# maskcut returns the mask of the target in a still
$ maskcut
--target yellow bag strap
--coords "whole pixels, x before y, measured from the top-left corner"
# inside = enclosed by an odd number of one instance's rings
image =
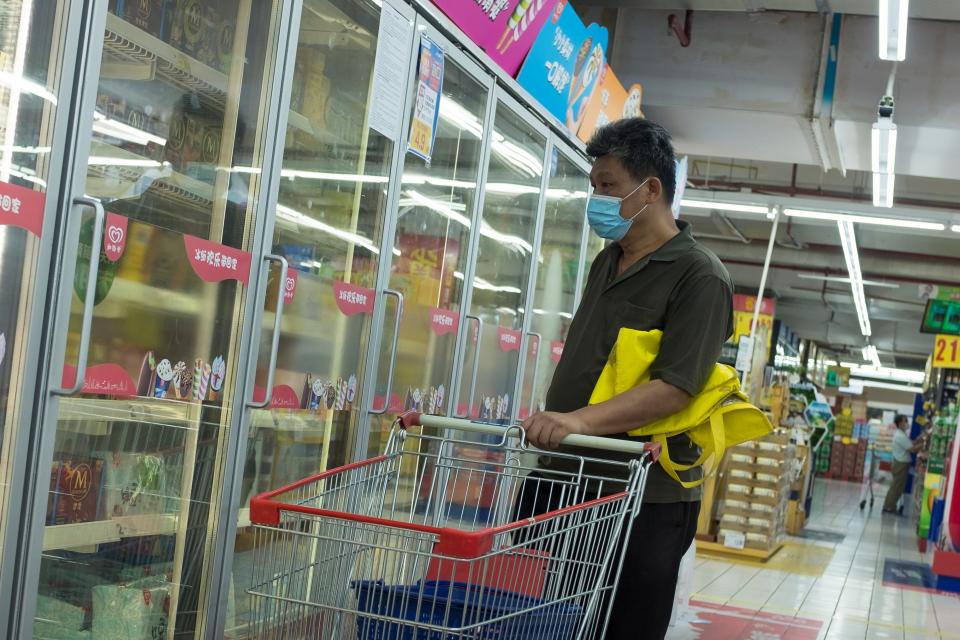
[[[710,427],[712,446],[703,446],[700,457],[694,462],[690,464],[678,464],[673,461],[669,454],[668,435],[660,434],[654,437],[654,441],[661,444],[659,463],[666,473],[683,487],[687,489],[696,487],[703,483],[713,470],[704,473],[701,479],[693,481],[685,481],[679,478],[678,471],[687,471],[696,467],[703,466],[712,456],[717,462],[721,459],[726,449],[726,438],[725,417],[729,413],[747,408],[755,409],[751,404],[741,401],[718,407],[710,414]]]

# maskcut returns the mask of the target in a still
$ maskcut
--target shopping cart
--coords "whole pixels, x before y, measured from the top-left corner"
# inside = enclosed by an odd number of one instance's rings
[[[258,638],[374,639],[378,640],[519,639],[557,640],[602,638],[625,549],[622,542],[638,512],[649,466],[659,455],[658,445],[612,438],[569,435],[563,443],[581,448],[613,450],[637,456],[628,462],[610,462],[588,456],[528,449],[521,429],[408,413],[393,426],[384,455],[327,471],[252,499],[251,520],[255,529],[254,574],[251,589],[251,636]]]

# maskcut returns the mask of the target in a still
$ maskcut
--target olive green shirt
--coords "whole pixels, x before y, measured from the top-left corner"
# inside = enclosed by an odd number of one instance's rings
[[[729,273],[717,257],[693,238],[689,222],[677,221],[680,233],[649,255],[617,274],[622,251],[618,243],[612,243],[597,256],[590,270],[581,302],[571,324],[563,351],[547,394],[545,408],[550,411],[570,412],[586,406],[622,327],[640,330],[661,329],[663,333],[660,350],[651,368],[651,378],[662,380],[694,396],[701,390],[718,360],[722,345],[733,332],[733,287]],[[661,503],[696,501],[701,497],[700,489],[684,489],[657,464],[651,467],[644,495],[644,502]],[[672,460],[679,464],[691,464],[700,456],[700,450],[684,435],[672,438],[668,443]],[[686,481],[702,478],[702,469],[697,468],[679,474]],[[601,457],[619,460],[629,459],[623,454],[604,452]],[[596,452],[575,451],[583,455],[598,457]],[[554,458],[550,467],[556,467],[558,458]],[[631,438],[625,434],[610,437]]]

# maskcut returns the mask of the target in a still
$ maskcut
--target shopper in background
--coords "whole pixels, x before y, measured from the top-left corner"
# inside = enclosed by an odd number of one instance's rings
[[[892,470],[893,480],[885,498],[883,510],[884,513],[897,513],[897,505],[905,489],[911,460],[911,454],[919,450],[923,444],[923,436],[919,437],[914,442],[906,433],[911,421],[906,415],[898,415],[895,420],[896,428],[892,444]]]
[[[732,332],[732,283],[727,271],[714,254],[694,240],[689,223],[674,220],[671,208],[676,186],[675,155],[668,131],[652,122],[636,118],[617,121],[598,130],[586,149],[594,161],[591,173],[592,192],[587,211],[592,230],[612,243],[596,257],[546,398],[546,410],[523,421],[529,441],[542,448],[555,448],[567,433],[629,438],[627,432],[682,410],[702,388],[717,361],[723,344]],[[658,464],[650,469],[641,511],[632,528],[606,639],[661,639],[668,629],[680,563],[696,532],[701,496],[700,488],[686,489],[670,478]],[[589,399],[621,328],[663,331],[660,351],[651,369],[651,379],[605,402],[588,407]],[[669,448],[675,463],[694,463],[701,452],[685,435],[670,439]],[[701,479],[703,470],[698,467],[680,475],[686,481]],[[544,512],[549,505],[520,505],[520,510]],[[608,459],[625,459],[616,453],[605,453]]]

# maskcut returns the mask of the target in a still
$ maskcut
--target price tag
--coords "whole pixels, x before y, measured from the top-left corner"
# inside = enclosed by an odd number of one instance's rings
[[[745,545],[745,534],[742,532],[738,532],[730,531],[725,534],[723,543],[725,547],[737,549],[743,549]]]
[[[941,335],[937,335],[935,341],[934,346],[932,366],[942,368],[960,368],[960,336]]]

